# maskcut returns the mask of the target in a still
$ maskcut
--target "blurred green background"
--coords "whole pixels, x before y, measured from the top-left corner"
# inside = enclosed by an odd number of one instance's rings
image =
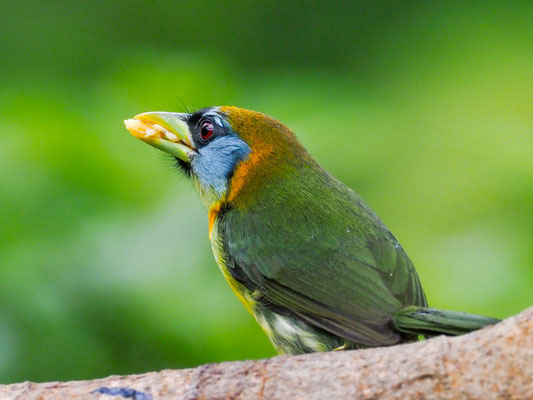
[[[533,2],[395,1],[155,1],[0,1],[0,382],[82,379],[198,365],[202,363],[273,356],[272,346],[227,286],[213,260],[207,233],[207,216],[190,184],[157,152],[131,137],[123,127],[123,119],[148,110],[178,111],[212,105],[235,105],[268,113],[291,127],[323,166],[362,195],[402,243],[416,265],[432,306],[502,317],[510,316],[533,304]]]

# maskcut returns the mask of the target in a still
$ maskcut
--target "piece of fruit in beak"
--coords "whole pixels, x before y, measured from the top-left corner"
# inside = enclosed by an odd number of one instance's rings
[[[126,129],[134,136],[145,142],[186,162],[190,162],[196,152],[191,140],[188,124],[185,121],[184,114],[165,112],[150,112],[137,115],[132,119],[124,120]]]

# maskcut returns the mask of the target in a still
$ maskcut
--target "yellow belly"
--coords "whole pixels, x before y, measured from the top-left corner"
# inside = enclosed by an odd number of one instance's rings
[[[255,301],[248,289],[245,288],[242,284],[235,280],[229,271],[226,260],[227,260],[227,256],[224,251],[222,240],[218,234],[216,218],[211,225],[210,236],[212,248],[215,260],[226,280],[236,295],[251,314],[255,316],[254,309]]]
[[[219,234],[217,227],[217,218],[212,218],[210,235],[213,253],[216,261],[226,280],[236,295],[256,320],[265,333],[269,337],[278,353],[283,354],[299,354],[311,352],[332,350],[344,344],[345,340],[321,333],[304,322],[293,317],[288,317],[276,314],[267,308],[261,306],[256,299],[260,293],[253,292],[237,281],[232,275],[227,262],[228,257],[225,252],[222,239]]]

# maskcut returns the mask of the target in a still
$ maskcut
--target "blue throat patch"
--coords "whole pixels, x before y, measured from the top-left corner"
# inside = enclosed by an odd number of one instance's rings
[[[248,156],[251,151],[250,147],[242,140],[238,137],[233,135],[225,135],[217,138],[208,144],[202,147],[198,151],[198,155],[191,160],[191,168],[204,190],[211,191],[215,193],[218,198],[225,194],[228,189],[228,180],[237,164]]]

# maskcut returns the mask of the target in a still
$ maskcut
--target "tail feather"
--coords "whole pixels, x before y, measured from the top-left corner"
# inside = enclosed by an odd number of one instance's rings
[[[481,316],[460,312],[421,307],[411,306],[403,309],[396,313],[393,318],[395,327],[398,331],[410,334],[421,334],[429,336],[434,336],[439,334],[454,335],[460,335],[483,328],[485,326],[497,324],[500,320],[493,318]]]

